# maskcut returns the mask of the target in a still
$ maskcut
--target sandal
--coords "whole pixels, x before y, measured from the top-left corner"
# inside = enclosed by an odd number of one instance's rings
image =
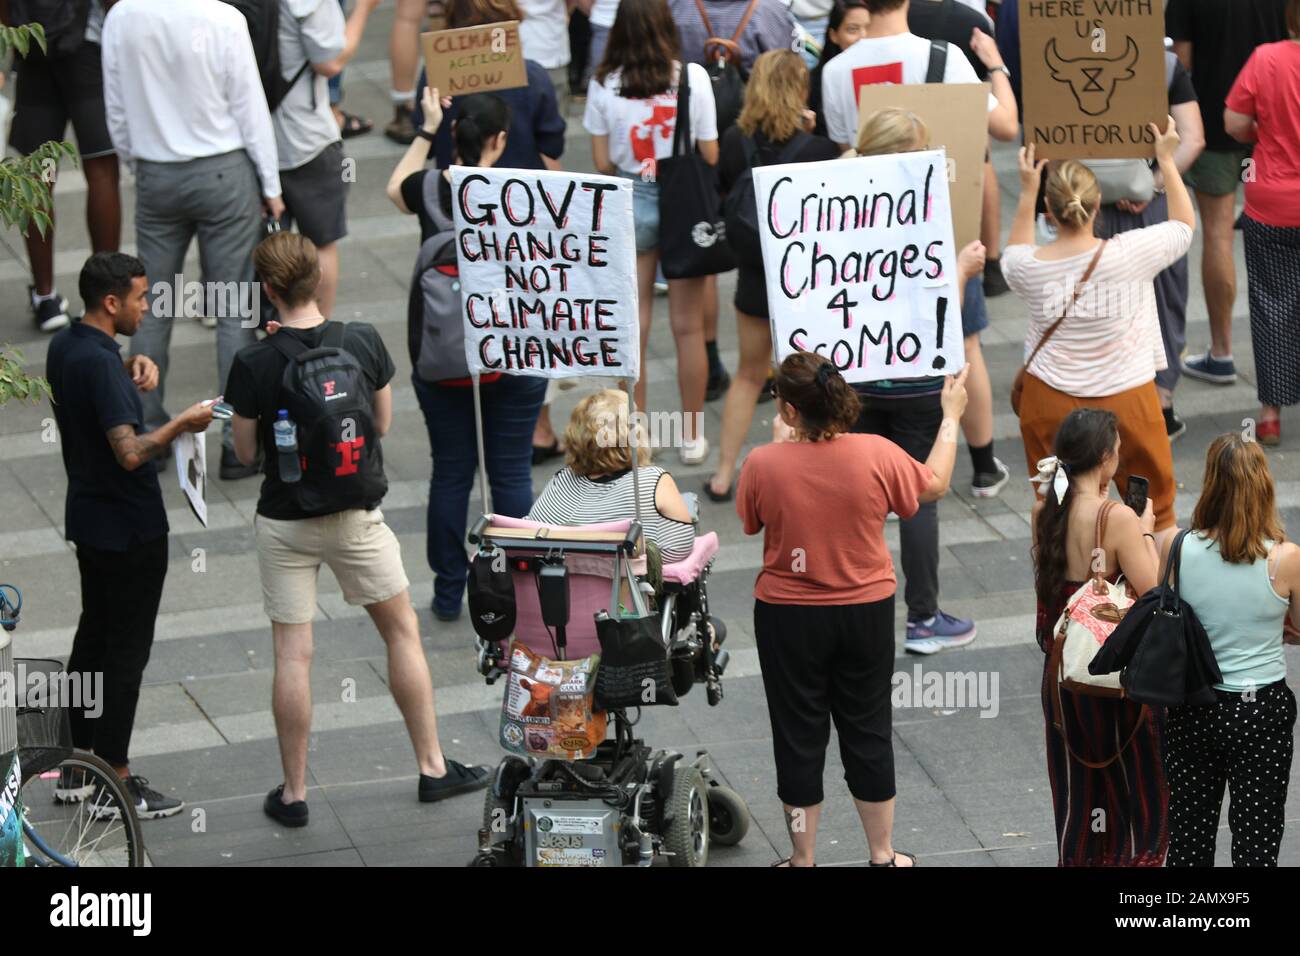
[[[773,868],[778,868],[782,867],[789,868],[794,868],[792,862],[792,858],[785,858],[775,862],[770,866]],[[813,863],[811,867],[815,868],[817,864]]]
[[[912,861],[913,868],[918,865],[917,857],[913,854],[903,851],[896,851],[889,862],[883,863],[869,862],[869,867],[897,867],[896,859],[899,854]]]
[[[734,485],[729,485],[726,492],[721,494],[714,491],[712,486],[711,479],[707,479],[704,484],[704,491],[707,497],[712,501],[716,503],[724,503],[733,500],[734,492]]]
[[[340,133],[343,140],[368,133],[373,129],[373,123],[370,119],[353,114],[343,110],[339,110],[342,121],[339,125]]]
[[[535,466],[540,465],[554,458],[562,456],[566,453],[560,447],[559,440],[557,439],[548,446],[532,445],[532,464]]]

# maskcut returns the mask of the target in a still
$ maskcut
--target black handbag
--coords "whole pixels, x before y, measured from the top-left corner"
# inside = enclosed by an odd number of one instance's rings
[[[673,684],[672,671],[667,650],[660,637],[658,619],[641,616],[621,618],[597,617],[596,628],[601,650],[595,685],[595,704],[604,710],[660,705],[677,706],[678,700]]]
[[[705,161],[692,145],[690,130],[690,95],[687,64],[682,63],[678,88],[676,123],[671,156],[658,160],[656,167],[660,218],[659,227],[659,251],[664,276],[669,279],[700,277],[730,271],[736,267],[735,257],[726,241],[724,217],[716,169]]]
[[[620,553],[616,563],[609,610],[595,614],[596,630],[601,649],[594,692],[595,705],[603,710],[662,705],[677,706],[678,698],[674,688],[668,649],[661,638],[658,618],[647,611],[637,582],[626,557]],[[624,615],[621,608],[620,585],[625,578],[630,586],[631,614]]]
[[[1163,580],[1135,602],[1090,664],[1089,671],[1094,674],[1110,673],[1122,667],[1120,680],[1127,697],[1137,703],[1161,706],[1214,703],[1215,696],[1210,687],[1223,679],[1209,648],[1208,638],[1192,607],[1181,598],[1177,590],[1183,540],[1189,531],[1183,530],[1173,541]]]

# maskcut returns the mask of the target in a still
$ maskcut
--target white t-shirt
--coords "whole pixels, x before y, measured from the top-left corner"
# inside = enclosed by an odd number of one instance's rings
[[[1081,288],[1064,321],[1039,352],[1028,371],[1053,388],[1075,397],[1089,398],[1109,396],[1149,383],[1167,364],[1156,307],[1153,278],[1186,254],[1192,239],[1192,229],[1180,221],[1169,221],[1119,234],[1110,239],[1088,283]],[[1045,332],[1063,312],[1095,251],[1051,261],[1036,258],[1034,245],[1009,245],[1002,250],[1001,267],[1008,285],[1030,308],[1023,356],[1027,360]]]
[[[330,109],[327,78],[308,67],[305,73],[297,78],[272,115],[276,138],[280,170],[296,169],[318,156],[324,149],[341,139],[338,125]],[[306,63],[328,62],[342,54],[345,44],[345,21],[340,5],[333,0],[279,0],[280,10],[278,38],[281,74],[286,81],[292,79]]]
[[[918,84],[926,82],[930,59],[931,41],[909,32],[886,37],[863,38],[835,57],[823,68],[823,106],[829,139],[838,144],[856,146],[859,122],[858,95],[862,86],[877,83]],[[949,42],[943,83],[979,83],[978,77],[961,49]],[[989,95],[989,111],[998,105],[996,97]]]
[[[524,15],[519,27],[520,38],[525,58],[536,62],[547,70],[569,65],[571,59],[568,30],[568,12],[565,0],[520,0],[520,6]]]
[[[657,160],[671,155],[677,120],[677,78],[681,65],[675,62],[674,79],[669,90],[647,99],[629,99],[618,95],[620,71],[611,72],[602,85],[593,77],[589,85],[584,126],[590,134],[608,136],[611,162],[621,171],[632,174],[644,173],[653,174]],[[711,83],[703,67],[697,64],[688,64],[688,75],[691,142],[718,140],[716,109]]]
[[[609,28],[613,26],[620,0],[593,0],[591,11],[589,18],[591,25]]]

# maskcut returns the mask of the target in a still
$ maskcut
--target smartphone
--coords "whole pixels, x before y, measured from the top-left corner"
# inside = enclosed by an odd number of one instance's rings
[[[1124,501],[1140,517],[1143,513],[1147,504],[1149,489],[1149,482],[1147,478],[1135,475],[1130,475],[1127,482],[1127,487]]]

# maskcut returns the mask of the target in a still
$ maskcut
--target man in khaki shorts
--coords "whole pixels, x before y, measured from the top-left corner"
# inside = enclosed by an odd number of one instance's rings
[[[259,441],[264,449],[264,478],[257,507],[256,540],[265,609],[272,622],[275,662],[272,700],[285,780],[268,794],[263,810],[283,826],[305,826],[308,821],[305,774],[311,716],[310,672],[319,567],[324,563],[333,571],[348,604],[364,606],[387,646],[389,685],[407,726],[419,766],[419,800],[431,802],[485,787],[488,770],[444,758],[438,739],[431,680],[397,540],[378,507],[386,488],[379,440],[391,426],[393,361],[377,331],[368,324],[325,321],[316,300],[321,274],[316,247],[302,235],[282,232],[265,239],[254,252],[254,266],[281,320],[273,336],[237,353],[224,394],[232,408],[236,454],[245,465],[256,461]],[[316,444],[335,422],[328,413],[314,419],[299,390],[289,393],[283,385],[288,357],[324,347],[342,350],[319,367],[322,378],[309,380],[327,410],[340,407],[328,400],[343,399],[350,411],[341,418],[340,434]],[[277,450],[274,427],[282,409],[294,414],[298,447],[292,452]],[[305,378],[313,367],[308,354],[298,362]]]

